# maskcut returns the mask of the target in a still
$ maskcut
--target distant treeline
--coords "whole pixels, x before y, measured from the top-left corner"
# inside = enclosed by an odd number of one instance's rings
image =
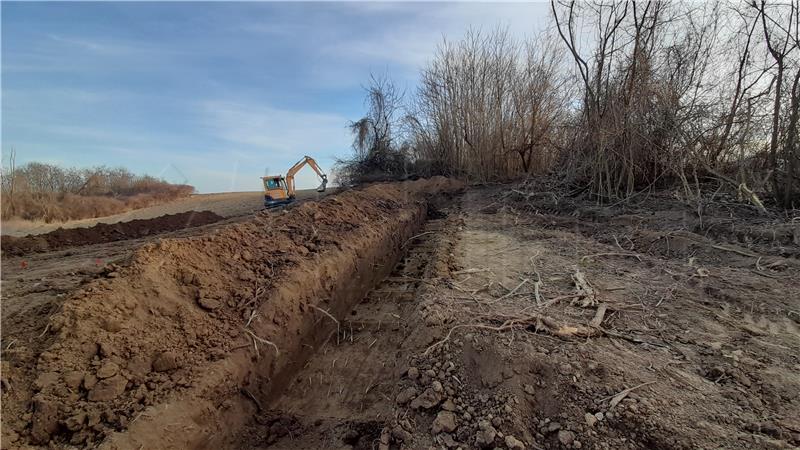
[[[654,187],[673,187],[689,201],[701,198],[699,186],[711,179],[757,205],[761,203],[755,193],[788,207],[797,207],[800,194],[800,11],[796,0],[781,3],[673,2],[591,1],[583,2],[555,0],[550,3],[550,31],[525,40],[514,39],[506,30],[469,30],[461,40],[441,42],[433,59],[422,68],[417,90],[407,93],[397,91],[389,76],[373,77],[367,89],[367,115],[352,123],[355,155],[339,163],[340,178],[346,182],[427,174],[451,175],[479,183],[549,173],[602,201],[617,201]]]
[[[29,220],[62,221],[106,216],[169,201],[192,194],[194,190],[193,186],[169,183],[148,175],[136,175],[124,168],[63,168],[56,165],[33,162],[17,167],[15,163],[15,154],[11,151],[2,172],[2,219],[18,218]]]

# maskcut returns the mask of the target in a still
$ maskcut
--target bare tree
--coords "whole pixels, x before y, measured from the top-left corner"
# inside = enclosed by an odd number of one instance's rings
[[[363,181],[367,178],[396,178],[402,176],[406,170],[407,156],[402,146],[397,143],[403,105],[403,93],[399,92],[392,81],[384,76],[378,77],[371,75],[369,85],[365,88],[367,92],[366,100],[367,112],[361,119],[351,122],[348,126],[353,135],[353,148],[355,153],[352,158],[337,161],[337,170],[339,179],[346,184]]]
[[[471,28],[459,42],[441,42],[434,59],[423,69],[421,84],[414,102],[414,113],[411,118],[417,157],[444,173],[481,181],[505,179],[543,169],[554,152],[548,151],[554,143],[553,137],[565,115],[566,102],[556,48],[541,45],[541,41],[520,42],[511,38],[506,30],[496,29],[488,33]]]
[[[3,201],[2,210],[5,216],[12,216],[16,213],[15,202],[15,193],[17,181],[16,158],[16,150],[12,147],[8,154],[8,164],[2,169],[2,191]]]
[[[760,16],[765,45],[775,64],[773,100],[769,149],[769,158],[770,166],[773,171],[773,188],[775,197],[785,205],[789,206],[793,198],[795,156],[795,131],[790,131],[796,126],[797,118],[792,121],[793,111],[789,113],[790,121],[782,130],[782,107],[785,100],[783,91],[787,69],[799,70],[797,62],[792,59],[798,48],[798,7],[797,0],[792,0],[787,4],[768,5],[764,0],[759,3],[753,3]],[[796,83],[793,83],[789,96],[789,108],[796,107]],[[781,140],[784,140],[783,156],[778,153]]]
[[[763,212],[764,207],[758,195],[771,177],[773,197],[790,207],[798,193],[800,97],[800,63],[798,59],[799,0],[781,4],[754,3],[750,6],[713,1],[699,4],[664,0],[607,2],[602,0],[550,0],[557,45],[542,36],[528,41],[516,40],[503,28],[487,32],[470,28],[460,40],[443,40],[431,61],[422,70],[419,86],[406,107],[404,139],[395,142],[396,132],[383,125],[392,122],[373,112],[351,125],[361,157],[387,149],[403,148],[412,155],[414,169],[429,174],[439,173],[479,181],[500,180],[557,170],[564,178],[592,194],[600,201],[630,197],[640,190],[680,181],[689,197],[699,198],[701,180],[714,180],[735,189]],[[383,102],[380,97],[374,103],[381,112]]]

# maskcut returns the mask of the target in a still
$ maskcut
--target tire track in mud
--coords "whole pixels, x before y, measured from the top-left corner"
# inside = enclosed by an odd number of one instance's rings
[[[376,445],[384,428],[393,418],[395,411],[396,379],[405,368],[404,360],[429,340],[424,331],[425,325],[419,318],[417,301],[432,280],[447,274],[460,220],[460,200],[443,212],[434,208],[428,209],[428,219],[420,232],[408,241],[406,253],[387,277],[368,293],[333,330],[325,343],[294,376],[285,391],[270,405],[266,405],[239,436],[229,444],[231,448],[278,449],[296,449],[347,446],[356,449],[371,449]],[[320,317],[321,324],[330,319]]]

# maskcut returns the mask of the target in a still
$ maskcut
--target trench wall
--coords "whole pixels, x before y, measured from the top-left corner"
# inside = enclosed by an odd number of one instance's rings
[[[442,178],[378,185],[305,203],[285,212],[262,214],[247,222],[224,227],[204,236],[165,240],[145,246],[133,256],[130,264],[107,279],[95,280],[67,301],[62,312],[51,318],[49,330],[55,343],[38,358],[39,371],[47,375],[37,386],[32,419],[26,430],[20,430],[29,443],[42,445],[50,441],[78,445],[100,444],[105,448],[217,448],[261,407],[266,409],[290,377],[336,330],[336,322],[357,302],[389,272],[403,252],[403,244],[423,225],[429,196],[451,193],[463,188],[459,183]]]

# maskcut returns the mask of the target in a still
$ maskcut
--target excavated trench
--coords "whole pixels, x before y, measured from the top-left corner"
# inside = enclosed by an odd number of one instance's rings
[[[274,449],[301,449],[331,447],[336,443],[356,449],[372,449],[393,415],[395,380],[404,367],[401,355],[406,348],[415,346],[412,342],[425,340],[424,325],[415,319],[415,311],[420,308],[419,298],[423,296],[430,281],[448,273],[455,240],[455,234],[460,218],[457,205],[447,207],[434,201],[427,209],[427,219],[417,234],[407,240],[390,274],[381,280],[334,325],[326,329],[327,338],[299,370],[293,373],[288,385],[266,405],[256,403],[257,414],[243,430],[222,446],[227,448]]]
[[[108,279],[96,280],[67,300],[62,311],[51,319],[48,331],[52,345],[38,357],[37,368],[40,375],[32,389],[33,414],[8,421],[22,437],[19,444],[67,444],[108,448],[213,448],[274,443],[281,435],[255,435],[255,441],[243,442],[242,437],[271,407],[294,409],[296,377],[318,364],[329,365],[326,348],[345,337],[367,349],[351,349],[355,352],[383,349],[384,343],[362,337],[377,325],[398,333],[402,311],[390,312],[393,306],[404,305],[424,283],[425,271],[437,266],[429,251],[441,219],[428,220],[430,200],[457,193],[463,187],[454,181],[437,178],[372,187],[304,204],[283,214],[268,214],[197,237],[163,240],[137,251],[130,263]],[[370,376],[380,383],[381,370],[359,370],[347,376]],[[373,319],[360,321],[362,308],[378,308],[365,316]],[[388,340],[409,337],[401,332]]]

